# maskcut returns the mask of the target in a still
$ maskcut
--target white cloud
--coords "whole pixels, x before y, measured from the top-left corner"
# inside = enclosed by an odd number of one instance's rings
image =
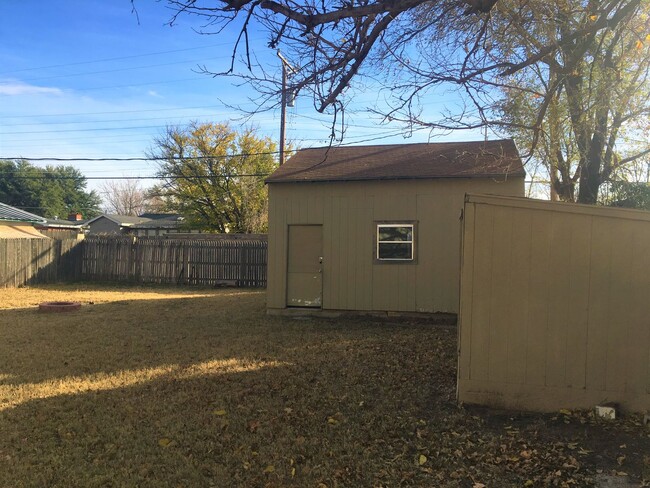
[[[52,87],[46,87],[31,85],[17,81],[11,81],[7,82],[0,82],[0,95],[12,96],[29,95],[62,95],[63,91],[61,89]]]
[[[149,96],[159,98],[165,98],[154,90],[149,90],[147,93]]]

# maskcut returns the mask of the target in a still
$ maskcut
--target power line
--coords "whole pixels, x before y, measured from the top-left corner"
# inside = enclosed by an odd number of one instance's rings
[[[240,153],[221,155],[210,156],[182,157],[139,157],[117,158],[112,157],[98,158],[69,158],[47,157],[32,158],[28,157],[4,157],[0,156],[0,160],[13,160],[36,161],[51,161],[64,162],[87,161],[95,162],[116,161],[165,161],[172,160],[176,161],[195,160],[226,159],[226,158],[243,157],[279,154],[279,151],[264,151],[266,152],[248,153]]]
[[[49,130],[43,131],[28,131],[8,132],[4,132],[1,134],[7,135],[30,134],[56,133],[71,132],[82,132],[101,131],[124,130],[149,129],[154,129],[167,127],[164,125],[158,125],[156,126],[136,126],[122,127],[100,128],[72,129]]]
[[[112,73],[135,70],[169,66],[190,63],[197,63],[206,60],[202,58],[203,59],[169,62],[150,65],[128,67],[124,68],[118,68],[107,70],[102,70],[89,72],[71,73],[39,77],[20,80],[22,82],[30,82],[69,77],[91,76],[91,75]],[[229,59],[231,56],[218,56],[220,57],[210,58],[212,60]],[[0,81],[0,85],[8,85],[14,82],[11,81]]]
[[[153,180],[157,179],[164,180],[194,180],[219,179],[245,177],[263,177],[268,176],[272,173],[251,173],[247,174],[229,173],[224,174],[186,176],[184,175],[172,175],[162,176],[158,175],[148,176],[97,176],[85,177],[62,175],[33,176],[29,175],[13,175],[12,177],[16,179],[29,180],[46,180],[50,181],[61,180],[77,180],[81,179],[86,180]]]
[[[105,90],[117,88],[128,88],[135,87],[152,85],[169,84],[185,82],[194,81],[214,81],[210,77],[198,75],[197,77],[163,81],[156,81],[133,84],[120,85],[104,86],[100,87],[82,88],[74,89],[75,92],[79,92],[99,90]]]
[[[38,70],[82,65],[115,61],[128,59],[132,59],[171,53],[184,52],[194,50],[206,49],[228,45],[232,45],[232,42],[225,42],[210,45],[172,50],[141,54],[92,60],[70,63],[37,67],[14,70],[3,72],[0,73],[2,75],[21,72]]]
[[[186,110],[203,109],[216,108],[222,108],[222,105],[213,105],[211,106],[179,107],[174,108],[154,109],[131,110],[125,111],[88,112],[69,113],[51,114],[16,115],[14,116],[0,116],[0,118],[27,118],[50,117],[61,117],[74,116],[95,115],[122,114],[149,112],[160,112],[165,111]]]
[[[7,124],[8,127],[34,126],[47,125],[57,125],[80,124],[106,123],[123,122],[133,122],[155,120],[164,120],[186,118],[211,117],[215,115],[213,112],[208,114],[192,115],[184,115],[161,117],[154,117],[135,119],[127,118],[129,119],[117,119],[95,120],[64,121],[50,122],[23,123],[15,124]]]

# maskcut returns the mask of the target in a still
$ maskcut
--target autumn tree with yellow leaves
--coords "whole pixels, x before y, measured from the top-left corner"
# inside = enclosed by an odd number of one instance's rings
[[[253,233],[266,231],[268,203],[267,192],[263,178],[273,171],[277,164],[277,146],[269,137],[259,137],[254,129],[248,129],[238,132],[227,124],[194,122],[185,127],[168,127],[164,134],[157,138],[148,156],[159,161],[158,175],[164,182],[156,186],[152,193],[165,199],[168,209],[185,215],[188,228],[218,232]]]

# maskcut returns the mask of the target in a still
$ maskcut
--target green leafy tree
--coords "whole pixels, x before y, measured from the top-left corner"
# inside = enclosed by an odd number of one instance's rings
[[[80,171],[71,166],[47,166],[43,168],[35,166],[24,160],[1,160],[0,165],[0,202],[17,207],[23,208],[33,213],[49,218],[66,216],[71,212],[80,212],[86,217],[93,217],[100,213],[99,207],[101,200],[96,191],[86,191],[86,179]]]
[[[650,211],[650,183],[617,181],[612,183],[604,203],[610,206],[628,208],[632,208]]]
[[[267,228],[267,189],[264,183],[264,176],[270,174],[277,167],[276,144],[267,137],[260,137],[251,128],[238,133],[227,124],[193,122],[186,127],[169,127],[164,134],[156,139],[148,156],[161,159],[158,175],[165,181],[152,191],[167,202],[168,209],[184,215],[190,228],[222,232],[264,232]]]

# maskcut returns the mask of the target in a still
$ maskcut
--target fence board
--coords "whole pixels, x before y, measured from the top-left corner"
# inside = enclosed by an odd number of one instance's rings
[[[89,237],[83,241],[80,273],[81,279],[91,281],[121,281],[146,283],[204,285],[229,285],[243,287],[266,287],[267,243],[266,239],[175,239],[155,237],[134,238],[130,237]]]
[[[266,287],[267,239],[174,239],[155,237],[140,238],[126,237],[90,237],[84,240],[10,239],[0,240],[0,287],[9,287],[65,281],[121,281],[143,283],[204,285],[229,285],[243,287]]]
[[[8,288],[34,284],[41,284],[62,281],[74,281],[80,278],[81,241],[74,239],[55,240],[45,239],[0,239],[0,287]]]

